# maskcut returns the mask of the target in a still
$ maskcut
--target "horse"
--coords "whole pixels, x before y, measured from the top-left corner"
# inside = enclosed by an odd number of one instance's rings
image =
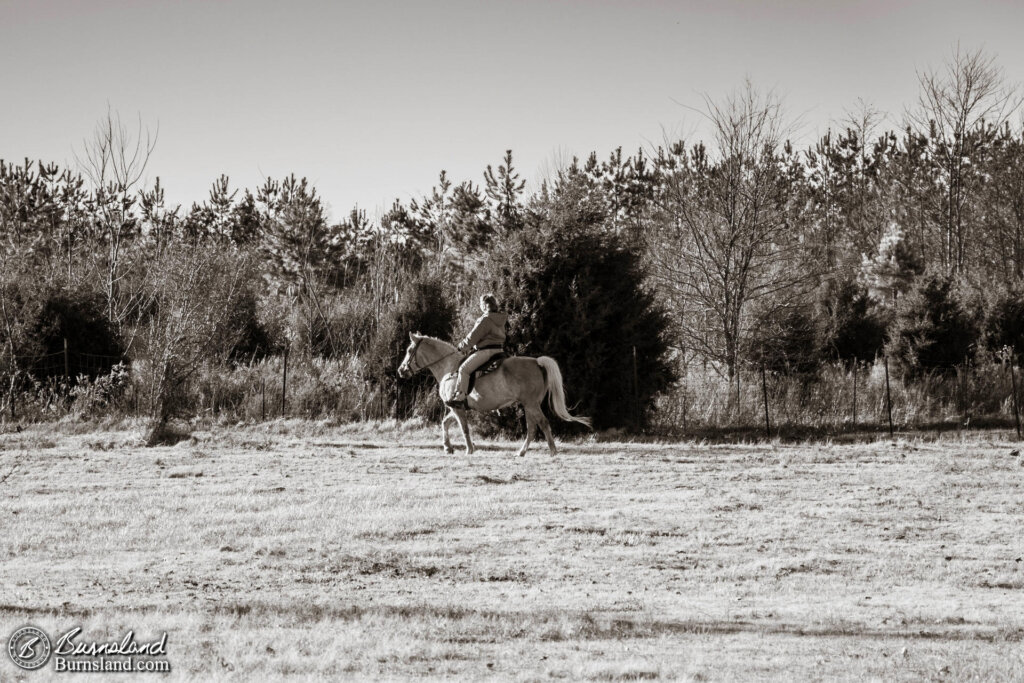
[[[467,408],[483,413],[520,403],[525,411],[527,426],[526,438],[517,455],[524,456],[533,439],[537,426],[543,431],[551,454],[558,454],[549,423],[541,407],[545,395],[554,414],[564,421],[576,422],[591,428],[591,420],[585,417],[573,416],[566,406],[562,375],[557,362],[551,357],[543,356],[538,358],[515,356],[504,360],[497,370],[479,377],[467,398]],[[398,369],[399,378],[407,379],[422,370],[429,370],[439,384],[439,395],[445,400],[446,377],[458,369],[464,356],[450,343],[424,335],[412,333],[406,354]],[[443,445],[447,454],[455,452],[448,433],[451,420],[457,421],[463,433],[467,456],[475,451],[469,432],[467,409],[451,407],[442,420]]]

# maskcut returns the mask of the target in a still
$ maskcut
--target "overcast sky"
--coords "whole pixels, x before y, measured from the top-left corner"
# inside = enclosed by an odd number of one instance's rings
[[[428,192],[442,168],[454,179],[480,181],[486,164],[496,164],[510,147],[523,174],[533,183],[561,157],[650,146],[668,135],[700,134],[699,117],[690,108],[732,92],[748,76],[761,88],[777,88],[791,117],[804,121],[796,137],[808,143],[862,99],[891,114],[894,124],[917,97],[917,70],[940,65],[957,42],[970,51],[982,46],[997,56],[1010,82],[1024,82],[1023,1],[872,0],[549,1],[387,1],[224,0],[218,1],[0,0],[0,159],[30,158],[74,163],[74,153],[109,107],[134,124],[138,117],[160,135],[148,176],[160,176],[170,200],[187,205],[204,198],[217,175],[229,174],[233,187],[256,187],[265,176],[307,175],[339,219],[356,204],[374,214],[396,197],[405,201]]]

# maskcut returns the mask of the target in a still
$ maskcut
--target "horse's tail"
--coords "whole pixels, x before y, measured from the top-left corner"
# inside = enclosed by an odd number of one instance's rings
[[[550,407],[559,418],[565,421],[576,422],[591,428],[591,419],[586,417],[579,417],[571,415],[566,406],[563,379],[557,362],[551,357],[543,356],[536,359],[546,374],[546,388]]]

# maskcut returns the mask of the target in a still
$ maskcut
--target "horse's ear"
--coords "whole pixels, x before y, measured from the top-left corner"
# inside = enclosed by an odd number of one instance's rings
[[[410,332],[409,337],[410,335],[410,340],[414,343],[418,342],[422,337],[419,334]]]

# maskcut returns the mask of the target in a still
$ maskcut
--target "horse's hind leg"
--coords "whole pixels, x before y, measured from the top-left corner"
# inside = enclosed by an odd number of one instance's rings
[[[449,454],[453,453],[454,449],[450,440],[449,427],[451,421],[457,419],[454,414],[454,411],[449,410],[442,419],[441,427],[442,425],[443,443],[445,452]]]
[[[468,420],[468,416],[466,411],[462,409],[453,409],[452,412],[458,422],[464,437],[466,448],[466,454],[468,455],[472,454],[475,450],[472,443],[469,430]]]
[[[550,424],[542,410],[538,409],[538,414],[537,421],[546,438],[551,455],[557,455],[557,448],[552,433]]]
[[[524,442],[518,453],[519,457],[523,457],[533,440],[537,425],[536,414],[541,412],[538,408],[534,407],[528,408],[524,406],[526,418],[526,437]]]

